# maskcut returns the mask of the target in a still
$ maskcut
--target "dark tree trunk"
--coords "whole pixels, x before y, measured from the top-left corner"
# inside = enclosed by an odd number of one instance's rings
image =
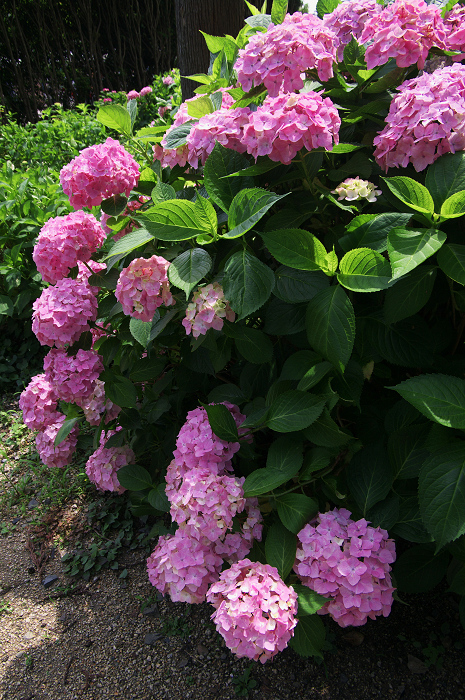
[[[245,13],[244,14],[245,3],[241,0],[195,0],[175,0],[178,61],[181,76],[207,72],[209,64],[209,52],[200,30],[212,35],[221,36],[229,34],[235,37],[243,26]],[[181,79],[181,84],[183,100],[193,96],[196,83],[186,79]]]

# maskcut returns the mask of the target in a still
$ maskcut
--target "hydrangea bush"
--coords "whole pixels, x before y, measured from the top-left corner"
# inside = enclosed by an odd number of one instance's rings
[[[78,441],[78,429],[95,426],[94,449],[85,470],[100,491],[128,491],[134,514],[153,516],[159,538],[147,563],[150,583],[176,601],[212,603],[216,627],[233,653],[264,662],[289,645],[305,656],[322,656],[326,623],[355,627],[389,614],[397,593],[427,592],[446,576],[450,590],[462,597],[465,568],[465,291],[465,246],[462,239],[465,208],[465,111],[461,54],[465,18],[460,9],[440,10],[419,0],[398,0],[386,6],[352,0],[318,3],[319,16],[286,13],[286,1],[273,0],[270,16],[254,10],[236,39],[206,36],[212,59],[209,74],[198,75],[196,96],[182,104],[172,125],[135,128],[139,97],[100,107],[99,120],[120,134],[95,149],[86,149],[62,171],[61,180],[77,210],[93,207],[107,234],[87,240],[87,231],[58,218],[40,234],[38,260],[53,250],[53,274],[43,266],[51,284],[34,304],[33,329],[41,343],[51,347],[43,374],[35,377],[20,398],[26,424],[38,432],[37,445],[44,462],[53,468],[66,465]],[[396,540],[403,543],[396,561]],[[459,607],[465,623],[464,598]]]

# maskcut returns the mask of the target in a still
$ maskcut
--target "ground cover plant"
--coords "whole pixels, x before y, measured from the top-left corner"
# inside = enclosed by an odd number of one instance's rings
[[[270,15],[255,9],[237,38],[205,36],[212,57],[210,73],[196,76],[197,95],[180,106],[172,126],[136,127],[138,100],[102,105],[96,118],[120,136],[86,149],[61,170],[60,182],[75,211],[46,222],[35,245],[34,260],[47,286],[34,304],[32,330],[48,351],[42,374],[35,376],[20,398],[24,421],[34,431],[41,460],[52,469],[66,467],[78,443],[80,426],[95,425],[94,450],[85,467],[90,479],[101,491],[130,492],[133,514],[155,516],[161,536],[147,563],[150,582],[174,601],[212,603],[215,626],[235,654],[264,662],[289,645],[304,656],[321,656],[325,643],[324,614],[345,628],[389,615],[395,596],[431,590],[444,579],[459,598],[461,619],[465,623],[465,391],[464,314],[465,248],[461,243],[465,205],[463,17],[461,6],[439,9],[420,0],[396,0],[391,5],[319,2],[318,15],[286,14],[286,1],[274,0]]]

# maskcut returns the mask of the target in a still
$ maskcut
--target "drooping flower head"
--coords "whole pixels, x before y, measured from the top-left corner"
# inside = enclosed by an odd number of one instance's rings
[[[33,253],[33,258],[38,270],[45,282],[53,284],[67,276],[71,268],[75,267],[78,261],[87,262],[105,240],[105,235],[98,221],[93,215],[80,211],[75,211],[65,216],[49,219],[41,229]]]
[[[100,446],[88,459],[86,465],[86,473],[90,481],[96,485],[99,490],[104,491],[109,491],[121,494],[126,490],[118,481],[117,473],[119,469],[130,464],[135,463],[136,458],[133,451],[129,446],[113,447],[105,447],[105,443],[111,436],[115,435],[117,431],[110,430],[101,434],[100,439]]]
[[[364,625],[368,618],[374,619],[380,615],[386,616],[390,614],[394,591],[390,577],[391,563],[395,561],[395,542],[389,538],[386,530],[370,527],[365,519],[355,521],[350,518],[349,510],[336,508],[329,512],[321,513],[298,533],[298,545],[294,570],[306,586],[328,598],[328,602],[319,610],[317,614],[328,614],[342,627]]]
[[[28,428],[32,430],[41,430],[47,425],[56,421],[58,415],[57,410],[57,405],[58,397],[53,386],[43,373],[33,377],[28,385],[20,395],[19,406],[23,413],[23,421]]]
[[[321,81],[325,82],[333,76],[333,64],[337,59],[338,40],[336,34],[319,18],[311,14],[297,12],[291,15],[287,15],[282,23],[278,25],[270,24],[266,32],[259,32],[252,37],[244,49],[240,50],[235,66],[239,81],[246,92],[254,86],[264,85],[272,97],[277,96],[281,90],[287,93],[299,90],[304,86],[303,74],[308,70],[316,70]]]
[[[176,302],[171,295],[167,272],[170,263],[162,257],[155,255],[148,259],[138,258],[132,261],[127,268],[123,269],[119,277],[114,295],[122,305],[125,314],[146,322],[151,321],[157,308],[163,304],[168,307]]]
[[[446,48],[446,32],[441,16],[440,8],[433,4],[428,5],[424,0],[396,0],[391,4],[386,5],[381,12],[374,15],[367,20],[360,38],[360,43],[364,44],[370,42],[365,54],[368,70],[387,63],[390,58],[394,58],[398,67],[408,67],[416,63],[419,69],[423,68],[430,49],[434,46],[442,49]]]
[[[103,370],[102,358],[92,350],[79,349],[75,356],[69,355],[63,350],[52,348],[44,359],[44,369],[46,377],[55,389],[57,396],[63,401],[80,405],[84,401],[89,398],[94,390],[96,381]]]
[[[387,125],[375,138],[373,143],[376,147],[374,154],[377,163],[385,170],[391,167],[406,167],[410,161],[418,172],[423,170],[441,155],[450,152],[454,153],[465,149],[465,66],[457,64],[452,66],[439,69],[404,82],[398,87],[398,94],[391,102],[389,113],[385,119]]]
[[[271,160],[288,164],[303,147],[309,151],[319,147],[331,150],[339,141],[339,130],[341,122],[337,109],[329,98],[323,98],[317,93],[310,91],[306,93],[289,95],[282,94],[277,97],[267,97],[261,107],[251,114],[249,124],[245,127],[243,140],[248,152],[256,158],[262,155],[268,155]]]
[[[332,12],[324,15],[323,20],[324,24],[336,34],[339,43],[338,52],[338,62],[343,60],[344,47],[349,44],[352,38],[359,40],[367,20],[381,12],[383,7],[374,0],[345,0],[338,5]]]
[[[264,663],[286,647],[293,634],[297,621],[297,595],[292,587],[286,586],[279,576],[277,568],[243,559],[221,573],[220,580],[212,585],[207,592],[207,600],[216,608],[212,618],[218,631],[224,639],[227,647],[239,658],[246,657]]]
[[[54,286],[44,289],[41,295],[33,304],[33,316],[32,329],[41,344],[53,347],[62,348],[77,341],[82,333],[90,330],[89,322],[95,321],[97,314],[97,300],[92,288],[85,282],[66,278],[58,281]]]
[[[207,285],[197,290],[193,295],[192,302],[187,306],[186,315],[182,322],[187,334],[191,333],[195,339],[201,335],[205,335],[210,327],[216,330],[221,330],[224,324],[224,318],[231,322],[235,320],[235,314],[231,309],[228,302],[224,297],[222,286],[215,282]]]
[[[37,433],[35,440],[37,450],[42,461],[46,466],[51,467],[63,468],[69,464],[76,448],[78,433],[78,426],[75,426],[66,438],[57,446],[53,445],[61,427],[66,419],[66,416],[57,412],[55,421],[46,425],[41,431]]]
[[[369,202],[373,202],[377,201],[377,197],[382,194],[381,190],[376,189],[374,184],[357,176],[354,178],[348,178],[338,185],[332,193],[338,195],[338,200],[354,201],[362,199],[365,199]]]
[[[138,164],[119,142],[109,137],[103,144],[99,144],[86,148],[74,159],[60,171],[60,181],[64,191],[69,196],[72,206],[76,209],[97,206],[105,199],[115,195],[124,194],[128,196],[133,188],[137,185],[140,173]]]

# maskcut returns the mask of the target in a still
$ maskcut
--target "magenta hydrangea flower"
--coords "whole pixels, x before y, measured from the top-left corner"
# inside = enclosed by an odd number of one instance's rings
[[[90,330],[89,322],[95,321],[97,314],[97,299],[91,288],[86,282],[66,278],[58,281],[54,286],[44,289],[41,295],[33,304],[33,314],[32,329],[41,344],[62,348],[77,341],[82,333]]]
[[[140,97],[144,97],[144,96],[152,93],[153,91],[152,87],[150,86],[146,86],[142,88],[140,92]]]
[[[23,421],[28,428],[32,430],[41,430],[47,425],[56,421],[58,415],[57,410],[57,405],[58,397],[53,386],[47,378],[45,374],[40,374],[33,377],[20,396],[19,402],[19,406],[23,413]]]
[[[100,439],[100,446],[88,459],[86,465],[86,473],[90,481],[96,485],[99,490],[104,491],[110,491],[120,494],[127,490],[119,484],[117,473],[119,469],[129,464],[135,463],[136,459],[133,451],[129,446],[113,447],[106,448],[105,444],[110,437],[116,434],[122,428],[117,428],[117,430],[110,430],[101,434]]]
[[[175,300],[171,295],[167,272],[170,263],[162,257],[155,255],[148,259],[138,258],[132,261],[127,268],[123,269],[119,277],[115,292],[116,298],[122,305],[125,314],[146,322],[151,321],[157,308],[163,304],[167,306],[174,304]]]
[[[311,14],[297,12],[291,15],[287,14],[282,24],[276,25],[270,24],[266,32],[258,32],[252,36],[245,48],[240,50],[235,66],[239,81],[245,91],[262,84],[266,87],[270,96],[276,97],[281,90],[287,93],[297,91],[303,87],[306,71],[315,70],[322,82],[328,81],[333,75],[333,64],[337,59],[338,39],[336,34],[319,18]]]
[[[139,96],[140,96],[138,92],[134,90],[132,90],[127,93],[127,99],[128,101],[139,98]]]
[[[164,76],[162,79],[163,84],[168,85],[168,86],[174,83],[174,79],[170,76]]]
[[[426,73],[403,83],[398,88],[398,94],[391,102],[389,113],[385,119],[387,125],[375,138],[373,143],[376,147],[374,154],[377,163],[386,171],[391,167],[406,167],[410,161],[417,171],[421,171],[443,154],[450,152],[454,153],[465,149],[465,66],[457,64],[452,66],[439,69],[430,74]]]
[[[168,592],[173,602],[200,603],[204,602],[209,585],[217,580],[224,560],[214,552],[213,546],[210,542],[193,538],[187,531],[180,527],[173,536],[169,535],[160,537],[154,550],[147,560],[148,576],[151,584],[164,595]]]
[[[107,98],[103,98],[103,103],[108,103],[113,101],[112,98],[106,97]]]
[[[74,159],[60,171],[60,181],[64,191],[69,196],[70,202],[75,209],[97,206],[105,199],[115,195],[124,194],[129,197],[131,191],[137,184],[140,176],[138,164],[119,142],[109,137],[103,144],[99,144],[86,148]]]
[[[95,426],[99,425],[103,413],[106,412],[105,419],[106,424],[110,422],[116,418],[120,412],[121,408],[106,398],[104,386],[104,382],[98,379],[94,382],[94,389],[90,396],[85,399],[81,399],[79,404],[83,411],[86,419],[90,425]]]
[[[216,282],[200,288],[193,295],[192,302],[187,306],[186,315],[182,322],[187,334],[192,333],[193,337],[196,338],[207,333],[208,329],[212,328],[216,330],[222,330],[224,323],[224,318],[232,322],[235,320],[235,314],[230,307],[228,302],[224,297],[223,287]]]
[[[98,221],[93,215],[79,211],[75,211],[66,216],[49,219],[41,229],[33,251],[33,258],[38,270],[45,282],[53,284],[68,275],[70,269],[77,265],[78,260],[87,262],[105,240],[105,235]]]
[[[323,20],[324,24],[336,34],[338,41],[338,62],[343,60],[344,47],[351,42],[352,37],[359,40],[367,20],[381,12],[383,7],[374,0],[345,0],[338,5],[332,12],[324,15]]]
[[[368,70],[387,63],[390,58],[395,58],[398,67],[408,67],[416,63],[419,69],[423,68],[430,49],[434,46],[446,49],[446,32],[439,7],[433,4],[428,5],[424,0],[396,0],[391,4],[386,5],[381,12],[374,15],[366,21],[364,28],[360,37],[360,43],[364,44],[369,43],[365,56]]]
[[[57,395],[63,401],[80,405],[84,400],[88,399],[94,390],[96,381],[103,370],[103,363],[101,357],[92,350],[79,349],[75,356],[69,355],[63,350],[52,348],[44,359],[44,366],[45,376],[54,387]]]
[[[242,141],[244,129],[250,118],[251,112],[249,107],[232,109],[223,108],[201,117],[197,123],[193,125],[191,130],[187,137],[187,146],[188,150],[187,161],[193,168],[197,168],[199,164],[203,165],[217,142],[225,147],[240,153],[245,152],[246,147]]]
[[[323,98],[315,92],[310,91],[302,94],[280,95],[276,97],[267,97],[262,106],[250,115],[249,123],[244,130],[243,140],[248,152],[256,158],[267,154],[272,161],[289,164],[302,147],[310,151],[321,146],[330,151],[339,141],[339,130],[341,122],[337,109],[329,98]]]
[[[46,425],[41,431],[37,433],[35,440],[37,450],[41,460],[46,466],[63,468],[69,464],[76,448],[77,440],[79,429],[76,425],[65,440],[55,447],[54,443],[58,433],[63,424],[67,416],[57,412],[55,421]]]
[[[328,614],[342,627],[364,625],[368,618],[374,619],[381,614],[386,617],[390,613],[393,600],[393,589],[389,572],[396,557],[394,540],[388,538],[388,532],[380,528],[370,527],[365,519],[355,521],[350,518],[349,510],[336,508],[331,511],[319,514],[313,521],[305,526],[297,535],[299,543],[294,570],[306,586],[329,599],[327,603],[319,610],[317,614]]]
[[[239,658],[246,657],[264,663],[286,647],[293,634],[297,621],[297,595],[292,587],[286,586],[279,576],[277,569],[271,566],[252,562],[247,558],[236,563],[221,573],[219,581],[211,586],[207,593],[207,600],[216,608],[212,618],[218,631],[224,639],[227,647]]]

